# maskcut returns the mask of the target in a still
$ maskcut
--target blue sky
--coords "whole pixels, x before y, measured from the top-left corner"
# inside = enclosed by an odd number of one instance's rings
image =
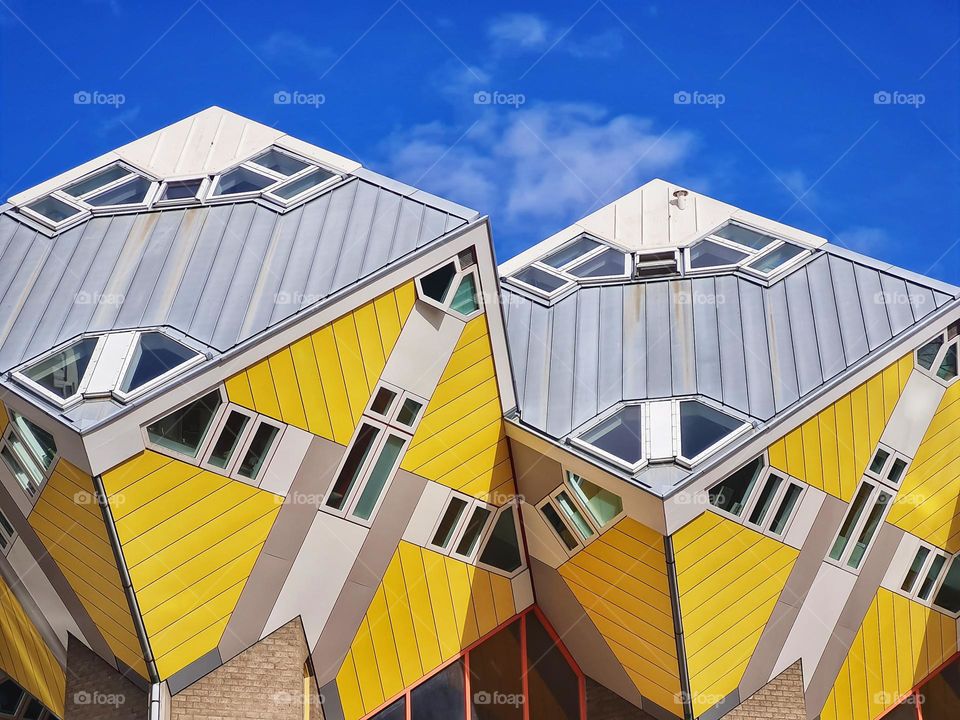
[[[4,197],[214,103],[353,158],[370,167],[490,214],[499,258],[503,260],[654,176],[667,179],[916,271],[960,283],[960,7],[955,2],[682,2],[465,3],[394,0],[359,3],[309,3],[182,0],[154,3],[96,0],[56,3],[0,0],[0,192]],[[85,92],[116,96],[116,104],[76,104],[74,95]],[[308,104],[277,104],[275,95],[297,92]]]

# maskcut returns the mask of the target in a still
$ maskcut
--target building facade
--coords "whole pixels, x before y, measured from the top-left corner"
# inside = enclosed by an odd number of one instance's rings
[[[0,718],[436,720],[778,719],[960,718],[960,424],[960,288],[857,255],[817,237],[657,179],[498,266],[486,217],[230,112],[212,107],[8,199],[0,219]]]

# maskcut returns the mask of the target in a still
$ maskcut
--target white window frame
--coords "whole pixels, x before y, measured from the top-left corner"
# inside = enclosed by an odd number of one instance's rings
[[[239,462],[241,451],[245,446],[253,428],[257,423],[258,414],[248,408],[227,401],[218,408],[217,415],[209,433],[209,437],[205,438],[197,458],[199,466],[214,473],[231,476],[234,468]],[[248,421],[238,439],[232,455],[226,467],[222,468],[210,464],[210,458],[217,441],[224,430],[230,415],[235,412],[247,417]]]
[[[0,543],[2,543],[2,547],[0,547],[0,554],[6,556],[10,551],[18,536],[16,529],[5,513],[0,508]],[[9,533],[5,530],[4,525],[10,528],[11,532]]]
[[[470,246],[453,257],[435,265],[425,272],[416,277],[415,284],[418,299],[455,317],[465,320],[469,320],[481,314],[485,308],[477,261],[472,265],[465,267],[461,261],[460,256],[463,252],[472,251],[476,259],[476,248]],[[443,267],[452,263],[454,267],[454,274],[447,292],[442,301],[438,301],[425,293],[422,286],[422,279]],[[462,281],[467,275],[473,275],[478,309],[469,314],[464,314],[452,309],[451,304]]]
[[[634,258],[634,277],[641,280],[652,278],[664,277],[670,275],[679,275],[681,270],[681,254],[678,248],[662,248],[658,249],[650,248],[637,251]],[[640,275],[640,269],[662,269],[668,271],[661,274]],[[645,260],[644,257],[652,257],[667,254],[671,255],[671,260]]]
[[[890,487],[871,478],[864,477],[859,483],[847,506],[847,510],[828,547],[824,560],[833,565],[853,574],[859,575],[870,552],[873,548],[880,533],[886,518],[896,498],[896,493]],[[881,493],[888,494],[890,498],[879,517],[877,527],[864,551],[858,566],[854,567],[848,564],[849,559],[856,547],[857,541],[866,525],[870,514],[877,502]],[[860,516],[850,532],[849,538],[838,559],[831,557],[832,550],[839,537],[847,518],[853,507],[853,503],[864,483],[872,487]]]
[[[950,386],[960,378],[960,374],[950,379],[943,379],[937,374],[946,354],[951,346],[956,346],[956,351],[958,358],[958,371],[960,371],[960,333],[950,338],[950,331],[959,323],[953,323],[942,331],[931,337],[914,350],[914,365],[916,369],[945,387]],[[918,354],[921,349],[938,337],[942,337],[944,341],[937,353],[929,369],[925,368],[919,361]]]
[[[458,559],[471,564],[478,558],[481,550],[485,545],[486,538],[493,525],[493,521],[498,515],[498,508],[479,499],[453,490],[449,495],[438,518],[431,531],[428,548],[438,553]],[[467,503],[452,533],[450,541],[446,548],[434,544],[433,541],[448,507],[455,498]],[[487,510],[489,514],[480,530],[471,553],[462,554],[455,551],[461,541],[471,518],[478,508]],[[497,571],[503,573],[502,569]]]
[[[201,459],[206,457],[210,446],[222,420],[225,409],[230,403],[224,385],[208,389],[196,395],[142,424],[141,429],[141,436],[145,447],[158,453],[197,466],[201,466]],[[219,394],[220,403],[215,412],[206,434],[199,447],[196,458],[155,443],[150,439],[146,428],[215,391]],[[205,468],[220,474],[225,474],[222,470],[215,468]]]
[[[54,191],[33,199],[19,206],[18,211],[27,217],[40,223],[54,231],[58,232],[93,215],[90,210],[71,197],[59,191]],[[31,209],[28,205],[41,200],[50,195],[60,201],[80,211],[63,220],[55,222],[43,215]]]
[[[875,480],[880,482],[895,490],[899,488],[903,480],[909,471],[912,459],[904,454],[897,451],[885,444],[879,443],[872,454],[865,470],[864,474]],[[904,461],[905,466],[899,481],[894,481],[890,480],[889,475],[892,470],[894,462],[898,459]],[[873,461],[880,450],[886,452],[888,456],[879,472],[874,472],[871,468]]]
[[[129,345],[124,361],[112,393],[120,401],[125,403],[156,388],[176,376],[203,362],[206,358],[204,354],[181,340],[159,329],[137,330]],[[121,391],[120,386],[130,367],[136,348],[143,334],[160,333],[185,348],[195,353],[194,357],[171,369],[141,386],[129,392]]]
[[[527,569],[526,553],[524,548],[519,507],[516,499],[512,499],[498,508],[495,507],[492,516],[487,520],[487,524],[478,541],[475,553],[475,563],[477,567],[512,579]],[[485,550],[500,517],[504,512],[512,512],[514,516],[514,529],[520,561],[518,568],[512,572],[481,562],[480,558]],[[458,557],[455,553],[454,557]]]
[[[22,385],[60,409],[68,409],[82,402],[97,360],[102,351],[105,335],[87,333],[63,343],[40,355],[25,362],[12,372],[11,376]],[[77,392],[67,398],[63,398],[53,393],[34,381],[25,374],[26,370],[71,347],[83,341],[92,338],[96,338],[97,342],[88,365],[79,383]]]
[[[89,208],[84,202],[87,199],[132,180],[135,176],[141,176],[151,180],[148,176],[125,162],[119,161],[113,161],[66,183],[58,189],[64,195]],[[127,174],[77,196],[70,195],[65,189],[71,186],[80,183],[114,166],[118,166],[125,170]]]
[[[600,537],[602,531],[597,524],[574,495],[571,488],[565,482],[547,496],[551,501],[565,523],[584,548]],[[589,537],[585,537],[569,515],[564,511],[558,497],[562,494],[569,498],[573,505],[584,519],[593,534]]]
[[[265,415],[257,415],[252,424],[248,426],[248,430],[243,437],[243,442],[239,443],[234,455],[231,459],[231,468],[230,477],[245,483],[259,483],[266,473],[268,467],[281,444],[287,425]],[[264,458],[257,476],[253,478],[240,475],[239,469],[242,462],[249,450],[257,431],[262,425],[272,426],[278,430],[274,439]],[[211,451],[213,444],[212,439],[208,445]]]
[[[34,501],[38,498],[58,463],[61,457],[61,451],[55,442],[55,452],[48,465],[44,463],[30,443],[24,437],[16,422],[16,416],[27,418],[21,414],[7,407],[9,421],[0,438],[0,449],[9,446],[10,451],[28,474],[39,476],[39,480],[34,479],[35,491],[31,492],[29,488],[23,487],[21,483],[14,477],[15,482],[23,489],[28,498]],[[26,458],[9,443],[11,435],[15,436],[20,446],[25,449]],[[0,462],[6,467],[6,461],[0,458]],[[8,471],[12,472],[11,468],[7,467]]]
[[[547,252],[503,279],[544,299],[551,300],[578,284],[585,285],[607,282],[611,280],[626,280],[632,278],[634,273],[634,260],[633,253],[588,233],[582,233]],[[607,250],[612,249],[624,254],[624,273],[620,275],[613,275],[583,278],[574,275],[569,271]],[[566,282],[551,293],[528,284],[516,277],[517,273],[521,272],[533,266]],[[599,244],[597,247],[576,257],[559,267],[554,267],[543,262],[546,258],[577,242],[585,237]]]
[[[728,220],[690,243],[683,248],[684,261],[683,265],[685,274],[698,275],[738,269],[756,277],[766,280],[802,262],[812,254],[812,250],[801,242],[783,237],[766,229],[740,221]],[[746,257],[734,263],[700,268],[692,268],[692,247],[705,240],[712,242],[746,254]],[[736,225],[748,230],[773,238],[774,242],[759,250],[719,236],[714,234],[728,225]],[[766,273],[746,266],[785,244],[795,245],[803,250],[794,257]]]
[[[743,509],[739,517],[709,501],[708,508],[712,512],[781,542],[785,539],[805,498],[809,485],[781,470],[770,465],[766,451],[753,459],[738,468],[734,472],[756,461],[758,456],[763,463],[756,480],[745,499]],[[750,518],[771,475],[781,477],[782,481],[774,494],[767,512],[758,523],[751,523]],[[791,485],[799,488],[799,494],[787,517],[782,531],[778,533],[772,532],[772,525]],[[707,494],[726,479],[732,473],[728,473],[727,477],[710,485],[707,490]]]
[[[325,189],[343,177],[334,169],[280,147],[273,145],[256,153],[250,157],[225,169],[213,176],[206,189],[203,199],[210,202],[221,202],[269,196],[270,201],[287,207],[301,200],[314,190],[320,188]],[[258,190],[228,194],[216,194],[221,178],[225,175],[241,167],[275,181]],[[304,192],[290,200],[271,195],[271,191],[282,185],[299,178],[317,168],[334,173],[334,177],[321,185]],[[275,151],[307,165],[292,175],[286,175],[267,168],[255,162],[255,158],[261,156],[271,150]]]
[[[564,481],[561,488],[565,487],[568,495],[580,508],[589,522],[597,532],[598,536],[618,523],[627,514],[623,501],[623,496],[597,483],[583,475],[564,468]],[[583,479],[620,498],[621,502],[621,508],[620,512],[604,524],[599,523],[586,503],[574,488],[572,479],[573,475]]]
[[[734,414],[707,401],[701,397],[687,397],[673,400],[673,420],[674,456],[679,465],[689,469],[699,463],[751,429],[753,424],[743,418],[739,414]],[[687,458],[681,454],[682,442],[682,434],[680,418],[680,405],[685,402],[697,402],[742,423],[740,427],[734,430],[692,458]]]
[[[451,491],[448,495],[442,510],[432,528],[427,543],[428,548],[441,554],[450,555],[455,547],[472,512],[473,507],[477,499],[457,491]],[[437,545],[434,540],[449,507],[455,499],[464,502],[464,507],[451,532],[450,539],[446,546]]]
[[[365,410],[341,459],[333,476],[334,480],[326,492],[320,507],[324,512],[367,527],[373,524],[394,480],[415,432],[425,413],[427,400],[393,385],[381,382],[374,388]],[[356,481],[344,500],[343,507],[338,509],[327,504],[349,458],[351,450],[364,424],[374,427],[380,431],[358,472]],[[365,519],[354,515],[356,507],[370,479],[370,475],[381,455],[390,435],[401,438],[403,443],[369,517]],[[396,395],[386,415],[374,412],[372,406],[381,387],[389,390]],[[420,403],[421,407],[412,425],[404,425],[397,418],[408,398]]]
[[[633,274],[633,259],[632,254],[614,246],[601,243],[601,246],[579,257],[563,266],[562,272],[567,274],[581,284],[587,285],[631,278]],[[624,270],[622,274],[615,274],[602,276],[582,277],[575,275],[572,271],[608,250],[613,250],[622,254],[624,262]]]
[[[126,210],[150,207],[158,195],[160,182],[141,173],[135,174],[148,181],[149,185],[145,198],[138,202],[96,206],[90,205],[85,199],[83,203],[94,216],[113,213],[119,210]],[[95,196],[113,189],[127,183],[135,181],[136,178],[127,177],[121,179],[99,189],[86,197],[91,199]]]
[[[903,579],[897,588],[898,593],[928,607],[934,607],[952,617],[959,617],[960,613],[952,612],[935,604],[934,599],[937,595],[947,575],[955,556],[938,547],[925,543],[920,543],[907,566]],[[933,563],[938,556],[942,556],[945,560],[936,578],[926,599],[920,598],[919,593]],[[921,548],[925,548],[928,553],[913,583],[912,587],[906,590],[903,587],[915,559]]]
[[[647,438],[649,434],[649,424],[646,403],[642,401],[629,401],[618,404],[593,420],[586,426],[578,430],[568,438],[569,442],[578,448],[587,452],[632,474],[637,472],[649,463],[647,443]],[[642,436],[639,440],[640,444],[641,458],[635,463],[631,463],[587,442],[580,437],[612,417],[625,408],[640,405],[642,409]]]
[[[561,549],[570,559],[586,546],[585,545],[580,534],[572,525],[569,519],[566,515],[556,504],[551,493],[536,504],[535,508],[550,531]],[[574,540],[576,544],[574,548],[569,548],[547,517],[543,509],[548,505],[551,507]]]
[[[188,176],[179,178],[167,178],[162,181],[158,189],[152,204],[153,207],[164,207],[186,205],[195,205],[200,204],[208,192],[210,184],[210,176]],[[195,195],[191,198],[162,199],[164,193],[169,185],[196,181],[200,181],[200,185]]]
[[[341,181],[343,177],[331,168],[314,163],[307,168],[289,177],[283,182],[272,185],[262,191],[264,196],[271,201],[286,208],[324,191],[333,185]],[[333,175],[320,183],[304,190],[288,199],[274,193],[274,191],[288,184],[296,181],[317,170],[322,170]]]

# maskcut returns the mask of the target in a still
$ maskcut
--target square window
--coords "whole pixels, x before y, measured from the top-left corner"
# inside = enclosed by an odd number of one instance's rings
[[[194,458],[198,455],[200,449],[216,417],[222,402],[220,390],[215,390],[190,403],[161,419],[147,426],[146,430],[148,441],[162,448]]]
[[[870,466],[870,472],[876,474],[880,474],[885,466],[890,454],[884,449],[880,448],[876,452]]]
[[[468,504],[466,500],[456,496],[451,498],[449,503],[443,514],[432,539],[432,544],[441,548],[446,549],[453,538],[455,532],[459,525],[462,516]]]
[[[57,225],[81,213],[81,208],[76,207],[65,202],[53,196],[49,195],[26,205],[26,208],[41,216],[47,220],[53,225]]]
[[[249,446],[237,470],[239,476],[252,480],[256,480],[280,432],[280,427],[261,421],[255,431]]]
[[[571,283],[570,281],[560,276],[537,267],[533,266],[528,266],[510,277],[515,280],[545,293],[550,294]]]
[[[755,231],[740,225],[729,223],[712,234],[716,236],[756,250],[761,250],[776,242],[776,238],[761,232]]]
[[[422,403],[411,398],[406,398],[397,416],[397,422],[408,427],[412,427],[415,423],[423,407]]]
[[[567,477],[568,484],[596,522],[601,528],[608,524],[622,513],[623,509],[622,500],[619,496],[575,474],[568,472]]]
[[[719,508],[735,516],[739,517],[751,496],[754,486],[761,472],[764,468],[764,460],[762,455],[736,471],[708,491],[710,503]]]
[[[690,269],[702,269],[735,265],[749,256],[747,253],[709,240],[702,240],[690,247],[689,253]]]
[[[307,163],[293,157],[274,148],[272,148],[252,159],[252,162],[264,168],[285,176],[290,176],[308,167]]]
[[[492,513],[487,507],[477,506],[474,510],[458,543],[456,549],[456,554],[466,557],[471,557],[473,554],[489,519]]]
[[[189,179],[191,180],[171,181],[167,182],[159,199],[159,202],[192,200],[197,199],[203,183],[203,179]]]

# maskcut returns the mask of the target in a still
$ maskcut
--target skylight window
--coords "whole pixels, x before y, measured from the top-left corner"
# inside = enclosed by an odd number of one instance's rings
[[[635,468],[643,459],[643,405],[629,405],[621,408],[612,415],[579,436],[578,440],[600,454],[629,469]]]
[[[99,207],[135,205],[145,203],[152,186],[151,182],[146,178],[139,176],[131,180],[111,188],[89,198],[85,201],[91,206]]]
[[[82,213],[82,209],[51,195],[47,196],[28,204],[24,208],[29,213],[54,228],[63,224]]]
[[[337,177],[334,174],[321,168],[317,168],[311,171],[277,187],[270,193],[285,201],[292,201],[304,195],[308,192],[318,187],[323,186]]]
[[[222,174],[214,190],[214,196],[224,196],[256,192],[263,190],[277,181],[273,178],[243,166],[241,166]]]
[[[39,390],[42,395],[61,405],[65,404],[78,396],[85,376],[98,342],[97,338],[84,338],[27,367],[19,374],[34,390]]]
[[[280,205],[287,206],[338,180],[339,176],[327,169],[274,147],[224,172],[214,179],[211,198],[217,198],[255,195],[262,192],[267,198]]]
[[[272,148],[254,158],[251,162],[276,173],[288,177],[308,167],[306,163],[276,149],[276,148]]]
[[[680,456],[688,462],[692,462],[718,445],[733,433],[746,427],[746,423],[699,401],[689,400],[679,402],[681,450]]]
[[[630,277],[632,273],[632,256],[587,235],[581,235],[510,276],[509,280],[543,297],[551,298],[577,282],[591,282]]]
[[[750,273],[765,278],[791,266],[811,253],[801,245],[783,240],[768,233],[746,227],[738,223],[728,223],[686,248],[687,268],[691,272],[711,270],[741,268]]]
[[[116,163],[94,173],[64,188],[63,192],[70,196],[78,199],[90,194],[132,174],[131,170],[121,164]]]
[[[157,384],[166,377],[183,368],[184,365],[198,361],[203,356],[162,333],[153,331],[141,333],[137,336],[133,353],[119,386],[120,393],[129,394]]]
[[[156,203],[177,203],[194,200],[198,200],[201,195],[205,180],[204,178],[171,181],[165,182]]]
[[[470,318],[481,309],[479,295],[479,280],[477,272],[476,258],[473,249],[469,248],[431,271],[415,279],[419,297],[429,304],[464,318]]]

